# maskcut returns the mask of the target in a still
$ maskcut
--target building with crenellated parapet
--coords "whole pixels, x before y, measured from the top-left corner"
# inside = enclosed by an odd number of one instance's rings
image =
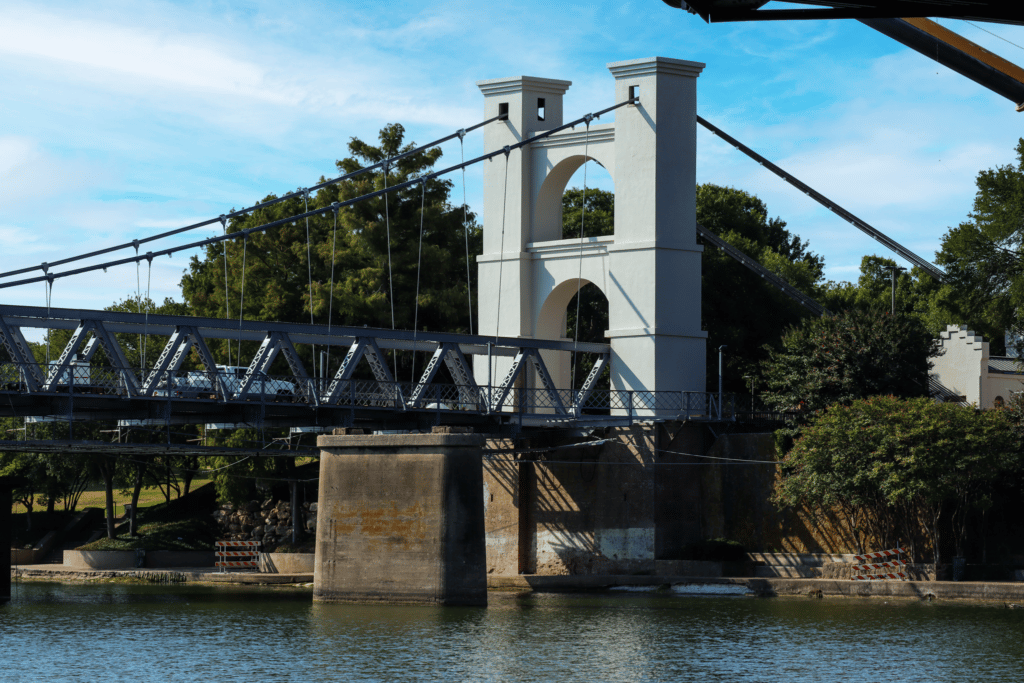
[[[932,396],[939,400],[973,404],[980,408],[992,408],[1008,402],[1012,394],[1024,390],[1024,364],[1017,358],[990,355],[990,345],[982,336],[962,325],[950,325],[939,336],[942,354],[933,359],[929,390]]]

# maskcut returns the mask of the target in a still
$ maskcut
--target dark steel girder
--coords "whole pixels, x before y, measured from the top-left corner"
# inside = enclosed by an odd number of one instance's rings
[[[829,19],[875,19],[909,17],[934,17],[1024,25],[1024,20],[1019,3],[1005,0],[998,2],[986,0],[870,0],[848,1],[822,0],[788,0],[794,4],[808,5],[807,9],[788,8],[784,9],[762,9],[769,2],[762,0],[662,0],[668,5],[695,13],[710,23],[745,21]]]

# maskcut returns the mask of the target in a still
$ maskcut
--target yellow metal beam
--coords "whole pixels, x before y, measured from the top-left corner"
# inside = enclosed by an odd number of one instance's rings
[[[949,30],[937,23],[926,18],[911,18],[905,17],[901,20],[912,25],[922,31],[972,57],[1024,85],[1024,69],[1002,58],[954,32]],[[1024,111],[1024,102],[1017,105],[1017,112]]]

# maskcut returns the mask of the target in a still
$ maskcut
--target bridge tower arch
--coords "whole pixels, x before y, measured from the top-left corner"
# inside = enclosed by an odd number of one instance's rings
[[[696,80],[705,65],[696,62],[657,57],[608,64],[614,80],[614,102],[626,101],[634,92],[641,101],[615,110],[615,121],[565,130],[487,162],[484,169],[484,221],[483,252],[479,259],[479,335],[562,339],[565,306],[582,282],[596,284],[608,298],[612,389],[640,391],[705,391],[705,332],[701,330],[701,246],[697,244],[695,210]],[[480,81],[486,119],[506,113],[508,118],[485,128],[485,150],[499,149],[563,124],[563,96],[572,83],[568,81],[524,76]],[[606,168],[615,183],[615,228],[613,236],[561,239],[561,199],[566,183],[587,158]],[[568,388],[569,352],[544,352],[545,363],[559,388]],[[487,358],[477,357],[476,377],[503,377],[510,361],[498,358],[490,369]]]

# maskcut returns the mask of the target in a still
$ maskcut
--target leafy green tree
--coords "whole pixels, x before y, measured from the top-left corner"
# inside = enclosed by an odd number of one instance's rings
[[[797,324],[811,313],[728,255],[711,245],[706,245],[702,258],[702,328],[708,332],[706,373],[709,390],[717,390],[718,358],[714,350],[725,344],[723,387],[726,391],[745,392],[750,388],[742,377],[751,373],[757,363],[766,358],[766,344],[776,347],[786,326]],[[769,219],[766,205],[757,197],[741,190],[710,184],[698,185],[696,195],[697,221],[720,237],[784,278],[793,286],[812,297],[817,297],[824,264],[823,258],[808,251],[808,243],[786,230],[786,222],[777,217]]]
[[[883,394],[908,398],[928,396],[928,373],[939,348],[934,338],[916,317],[854,309],[829,316],[805,319],[800,326],[792,327],[782,336],[782,349],[768,349],[768,358],[760,366],[763,382],[767,387],[762,399],[778,410],[798,410],[804,414],[817,412],[836,404],[848,405],[857,399]]]
[[[305,220],[208,247],[203,258],[194,257],[181,282],[184,300],[195,315],[238,317],[242,305],[245,319],[308,322],[327,323],[388,328],[401,328],[469,333],[466,242],[468,229],[470,274],[476,280],[475,256],[482,251],[481,233],[471,212],[464,222],[464,207],[450,204],[451,180],[434,179],[338,210],[336,223],[332,211],[310,219],[308,243]],[[319,190],[309,199],[308,209],[323,208],[429,174],[442,153],[437,148],[403,157],[385,172],[378,170]],[[349,145],[350,156],[336,163],[340,172],[349,173],[414,149],[415,143],[404,144],[404,127],[392,123],[380,131],[378,147],[353,138]],[[234,233],[304,212],[308,206],[302,198],[293,198],[229,221],[227,232]],[[229,359],[227,341],[211,343],[222,363]],[[307,346],[297,349],[310,368],[314,350]],[[411,356],[399,362],[409,368]],[[243,347],[243,357],[255,349]],[[225,284],[225,248],[228,274]]]
[[[963,317],[962,321],[979,331],[993,344],[995,353],[1001,351],[1004,330],[1013,330],[1019,334],[1024,328],[1024,267],[1024,137],[1016,146],[1017,162],[981,171],[976,178],[977,192],[969,218],[943,236],[941,249],[937,254],[937,263],[945,268],[952,293],[951,297]]]
[[[563,239],[578,239],[582,233],[585,237],[607,236],[614,234],[614,193],[594,188],[569,188],[564,192],[562,203]],[[582,342],[595,343],[608,343],[604,335],[609,326],[608,302],[606,297],[596,285],[587,284],[572,298],[567,306],[566,337]],[[581,387],[597,359],[589,354],[577,354],[574,359],[573,376],[576,388]],[[609,372],[606,368],[596,387],[609,388]],[[577,327],[577,310],[579,323]]]
[[[1005,410],[980,411],[957,404],[940,404],[926,398],[902,399],[891,396],[878,396],[835,405],[815,416],[782,460],[782,475],[778,481],[775,498],[779,504],[841,510],[861,552],[868,537],[886,544],[916,539],[921,519],[925,522],[936,565],[941,561],[943,519],[949,513],[956,555],[963,555],[969,512],[991,506],[992,490],[998,480],[1020,468],[1020,438]]]
[[[950,324],[957,324],[969,318],[964,316],[956,288],[948,283],[940,283],[929,274],[916,266],[898,273],[896,279],[895,313],[917,318],[932,335],[937,336]],[[863,310],[892,311],[893,298],[892,291],[891,267],[898,265],[894,259],[870,255],[862,258],[857,284],[829,282],[825,285],[821,303],[833,311],[856,309]],[[1002,354],[1002,335],[989,325],[983,332],[990,343],[994,355]]]
[[[573,187],[564,191],[562,202],[563,239],[578,239],[582,233],[585,237],[605,236],[614,234],[614,193],[595,188],[587,188],[585,192],[580,188]]]

